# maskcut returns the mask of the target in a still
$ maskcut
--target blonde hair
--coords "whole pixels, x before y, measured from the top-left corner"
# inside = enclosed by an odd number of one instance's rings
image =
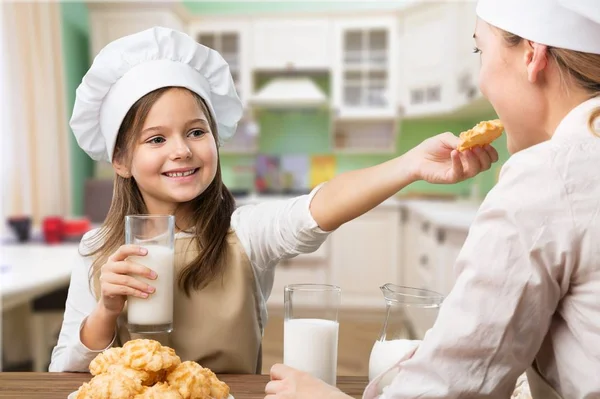
[[[553,47],[548,47],[548,53],[558,66],[562,77],[564,73],[575,81],[574,82],[582,88],[590,93],[591,97],[600,96],[600,55]],[[501,32],[503,38],[510,47],[515,46],[521,43],[524,38],[498,28],[495,28]],[[600,130],[594,126],[596,120],[600,115],[600,107],[593,110],[588,121],[588,125],[593,134],[600,137]]]
[[[224,271],[227,248],[226,239],[229,231],[231,216],[235,207],[234,198],[222,181],[220,164],[218,163],[215,177],[207,189],[197,197],[179,206],[187,206],[190,211],[192,223],[195,227],[195,241],[202,250],[197,258],[184,267],[178,278],[178,284],[189,296],[191,289],[201,289]],[[124,219],[126,215],[144,214],[148,212],[139,188],[133,177],[127,178],[115,175],[112,202],[106,218],[101,228],[87,243],[91,251],[81,255],[94,257],[90,273],[90,284],[98,297],[100,296],[99,281],[100,270],[110,256],[124,243],[125,237]],[[120,161],[129,162],[134,145],[152,106],[165,92],[174,88],[166,87],[147,94],[136,102],[127,113],[119,129],[113,157]],[[214,138],[218,142],[217,126],[208,108],[202,99],[194,93],[190,92],[207,118]],[[188,90],[181,88],[175,88],[179,90]]]

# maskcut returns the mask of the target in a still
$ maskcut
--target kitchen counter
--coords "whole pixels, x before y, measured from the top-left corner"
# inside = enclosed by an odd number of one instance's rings
[[[462,201],[442,201],[420,200],[400,200],[400,206],[425,218],[440,227],[452,229],[464,230],[468,230],[474,220],[480,205],[479,203]]]
[[[16,244],[4,244],[1,249],[0,278],[0,295],[1,309],[6,310],[31,300],[38,296],[51,292],[56,289],[68,285],[72,268],[78,256],[78,243],[69,243],[57,245],[51,245],[32,243]]]
[[[5,372],[0,374],[0,397],[13,398],[25,398],[66,399],[71,392],[76,391],[83,382],[87,382],[93,377],[88,373],[13,373]],[[264,389],[269,380],[269,375],[242,375],[226,374],[217,376],[230,386],[232,396],[238,399],[261,399],[265,397]],[[354,398],[361,398],[368,381],[366,377],[356,377],[338,376],[337,385],[339,389]]]

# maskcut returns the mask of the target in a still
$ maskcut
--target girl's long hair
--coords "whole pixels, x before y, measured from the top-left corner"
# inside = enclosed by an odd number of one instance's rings
[[[222,181],[221,168],[218,161],[215,178],[205,191],[184,205],[189,212],[194,228],[195,241],[200,250],[199,255],[190,264],[185,265],[177,280],[179,287],[189,295],[192,290],[199,290],[221,274],[226,266],[227,238],[230,227],[231,216],[235,208],[235,199]],[[110,256],[125,242],[125,215],[147,214],[147,209],[140,191],[134,178],[125,178],[115,174],[112,202],[105,220],[98,232],[91,237],[86,245],[91,251],[81,255],[94,257],[90,273],[90,282],[98,298],[100,297],[99,284],[100,270]],[[137,138],[152,106],[166,91],[175,88],[165,87],[154,91],[139,99],[131,108],[123,120],[118,133],[114,155],[115,159],[126,161],[131,154]],[[216,143],[218,143],[218,133],[215,121],[203,99],[194,93],[190,92],[195,98],[207,118]],[[176,90],[188,90],[180,88]]]

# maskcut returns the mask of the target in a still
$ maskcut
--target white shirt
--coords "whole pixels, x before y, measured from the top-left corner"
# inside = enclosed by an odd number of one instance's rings
[[[275,267],[279,261],[302,254],[316,251],[331,232],[321,230],[309,211],[310,202],[320,187],[316,187],[310,194],[287,200],[274,201],[242,206],[235,210],[231,219],[231,226],[237,235],[253,267],[257,292],[260,296],[260,309],[261,325],[265,326],[267,319],[266,302],[270,295],[274,279]],[[49,371],[54,372],[72,371],[87,372],[89,364],[100,351],[89,350],[80,340],[80,330],[85,319],[97,305],[97,301],[89,285],[89,273],[92,263],[92,257],[80,257],[72,272],[63,322],[57,345],[53,351]],[[80,253],[87,253],[89,248],[86,244],[86,239],[93,235],[94,231],[83,236]]]
[[[593,135],[587,124],[592,110],[600,106],[600,96],[576,107],[561,122],[551,140],[516,153],[504,164],[498,184],[490,191],[479,210],[455,265],[457,278],[454,288],[443,303],[437,320],[411,359],[400,363],[400,372],[380,398],[384,399],[483,398],[509,398],[517,379],[535,360],[542,374],[564,399],[600,398],[600,138]]]

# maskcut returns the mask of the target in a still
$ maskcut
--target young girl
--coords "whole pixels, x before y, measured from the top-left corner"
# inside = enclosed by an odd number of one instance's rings
[[[52,356],[50,371],[86,371],[90,362],[99,352],[112,345],[121,345],[129,339],[123,313],[127,296],[146,298],[156,290],[135,277],[157,278],[154,271],[128,260],[129,256],[146,254],[145,249],[124,244],[124,216],[136,214],[174,214],[176,219],[175,267],[177,284],[174,300],[174,327],[168,342],[183,360],[194,360],[216,372],[256,373],[261,371],[261,337],[267,319],[265,305],[272,287],[275,267],[280,260],[317,250],[332,230],[366,212],[417,179],[440,183],[451,183],[473,176],[497,160],[497,153],[490,147],[458,154],[455,150],[459,140],[450,133],[427,140],[403,156],[374,167],[341,175],[304,196],[276,202],[235,208],[234,199],[222,182],[217,143],[233,134],[242,111],[227,64],[218,53],[198,44],[187,35],[164,28],[154,28],[113,42],[99,53],[79,88],[71,124],[80,146],[92,157],[111,161],[116,173],[112,204],[103,227],[84,236],[81,245],[82,260],[73,269],[62,329]]]
[[[600,398],[600,138],[600,3],[595,0],[479,0],[477,11],[479,18],[475,32],[476,52],[481,54],[480,88],[492,104],[506,127],[509,151],[514,154],[504,166],[497,186],[489,193],[480,209],[456,264],[458,276],[454,288],[445,301],[435,325],[409,360],[399,362],[395,368],[398,374],[382,395],[381,399],[436,398],[509,398],[519,375],[526,371],[533,399]],[[277,364],[272,371],[273,380],[267,387],[268,398],[341,398],[345,395],[301,373]],[[376,397],[375,383],[366,389],[365,398]]]

